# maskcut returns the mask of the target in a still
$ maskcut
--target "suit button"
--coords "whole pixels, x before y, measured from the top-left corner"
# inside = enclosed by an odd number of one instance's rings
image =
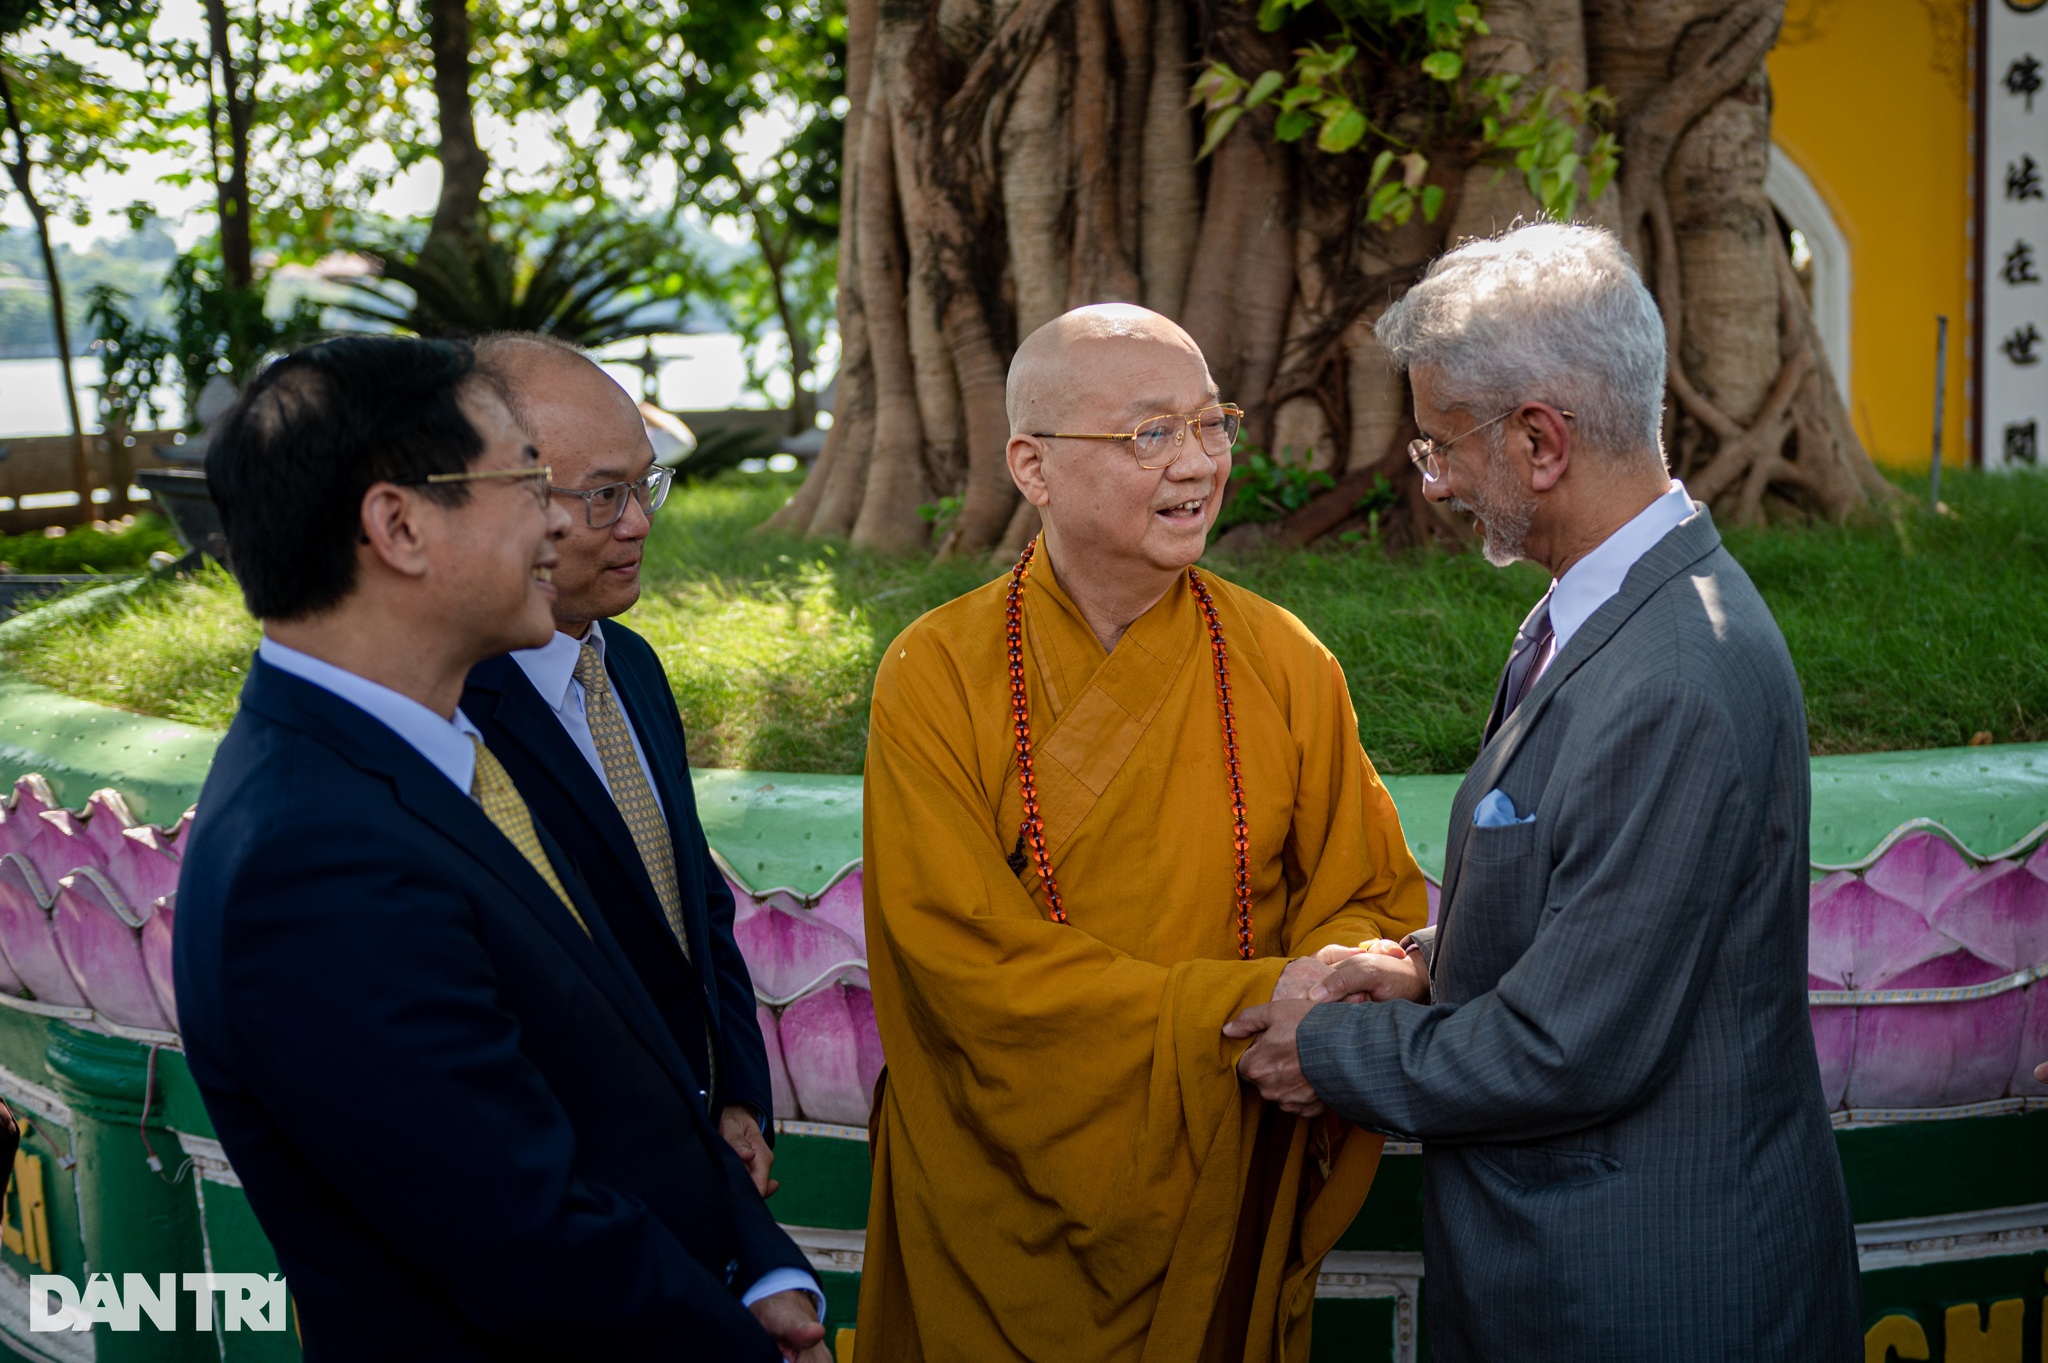
[[[728,1286],[732,1285],[736,1277],[739,1265],[739,1261],[735,1258],[728,1261],[725,1271],[725,1279]]]

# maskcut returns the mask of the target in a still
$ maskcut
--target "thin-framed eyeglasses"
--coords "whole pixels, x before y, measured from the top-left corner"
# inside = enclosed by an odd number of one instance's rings
[[[1425,482],[1434,485],[1447,474],[1447,459],[1440,454],[1451,445],[1500,422],[1520,410],[1519,405],[1444,442],[1425,437],[1410,441],[1406,450],[1410,458],[1422,472]],[[1574,418],[1575,414],[1558,408],[1560,415],[1568,419]]]
[[[551,466],[545,464],[515,468],[434,474],[414,479],[396,480],[400,486],[416,486],[424,484],[440,485],[497,479],[516,480],[531,493],[539,507],[545,511],[548,504],[548,484],[552,474]]]
[[[650,515],[664,503],[673,479],[673,469],[657,465],[639,480],[609,483],[590,489],[574,489],[552,486],[547,490],[554,495],[580,498],[584,502],[586,522],[590,528],[603,529],[616,525],[623,517],[629,498],[637,498],[645,512]]]
[[[1192,429],[1202,448],[1211,458],[1222,458],[1230,453],[1242,424],[1244,410],[1233,404],[1216,404],[1191,413],[1165,414],[1146,420],[1128,433],[1080,433],[1028,432],[1035,438],[1128,442],[1140,467],[1151,471],[1167,467],[1178,458]]]

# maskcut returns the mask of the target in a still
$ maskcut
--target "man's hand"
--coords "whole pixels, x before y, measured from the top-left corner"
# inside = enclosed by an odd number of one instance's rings
[[[1290,999],[1244,1010],[1223,1028],[1224,1035],[1234,1038],[1256,1037],[1254,1043],[1239,1058],[1237,1069],[1243,1079],[1255,1085],[1263,1098],[1300,1117],[1318,1116],[1325,1108],[1300,1068],[1296,1034],[1301,1020],[1314,1005],[1303,999]]]
[[[720,1133],[746,1166],[758,1192],[765,1199],[779,1189],[779,1182],[770,1177],[774,1156],[751,1110],[743,1105],[733,1104],[723,1108],[719,1119]]]
[[[1312,1004],[1329,1001],[1360,1002],[1384,1002],[1399,999],[1425,1003],[1431,994],[1428,972],[1420,954],[1408,955],[1396,943],[1375,941],[1366,951],[1354,953],[1334,964],[1327,977],[1310,988],[1305,996]]]
[[[1311,989],[1330,975],[1332,966],[1318,956],[1296,958],[1287,962],[1271,996],[1273,1000],[1306,999]]]
[[[750,1309],[762,1327],[775,1341],[783,1359],[798,1363],[833,1363],[831,1352],[824,1342],[826,1329],[818,1319],[816,1303],[809,1293],[801,1290],[789,1290],[772,1294],[753,1303]]]

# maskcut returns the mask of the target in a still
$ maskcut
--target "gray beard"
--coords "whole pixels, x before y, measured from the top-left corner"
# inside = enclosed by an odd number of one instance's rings
[[[1494,455],[1489,460],[1484,480],[1470,502],[1453,497],[1449,504],[1452,508],[1474,517],[1480,524],[1483,534],[1482,552],[1488,563],[1496,567],[1506,567],[1526,557],[1525,542],[1537,504],[1514,480],[1503,455]]]

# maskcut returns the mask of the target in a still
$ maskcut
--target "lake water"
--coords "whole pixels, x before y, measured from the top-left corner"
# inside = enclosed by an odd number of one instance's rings
[[[761,404],[759,396],[745,395],[746,373],[739,336],[718,334],[653,337],[653,352],[660,365],[657,403],[669,411],[702,410]],[[68,433],[69,427],[57,359],[53,358],[0,360],[0,438]],[[647,344],[637,339],[598,351],[606,371],[637,397],[642,391],[642,372],[625,358],[643,355]],[[97,391],[102,375],[98,359],[89,357],[72,361],[72,379],[88,429],[97,429]],[[182,404],[173,390],[161,394],[166,405],[165,427],[183,424]]]

